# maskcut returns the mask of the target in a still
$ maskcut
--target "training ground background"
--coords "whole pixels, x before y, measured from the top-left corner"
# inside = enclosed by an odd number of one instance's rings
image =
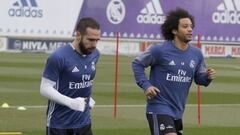
[[[45,135],[45,123],[47,99],[41,96],[39,92],[39,88],[41,76],[48,54],[42,53],[4,53],[0,52],[0,104],[8,103],[10,107],[6,108],[0,107],[0,133],[8,131],[22,132],[25,135]],[[96,101],[96,106],[92,111],[92,124],[94,135],[146,135],[150,134],[145,116],[145,98],[141,89],[136,86],[131,69],[131,62],[134,57],[122,56],[119,57],[119,65],[118,98],[117,103],[119,104],[117,110],[117,117],[113,118],[114,84],[115,74],[115,57],[102,55],[97,66],[97,74],[94,82],[93,97]],[[240,134],[240,85],[240,59],[234,58],[205,58],[206,62],[208,66],[215,68],[217,74],[216,78],[209,87],[201,87],[201,127],[198,129],[197,118],[197,88],[195,84],[191,87],[184,117],[184,135],[221,135]],[[20,106],[24,106],[27,110],[16,110]]]

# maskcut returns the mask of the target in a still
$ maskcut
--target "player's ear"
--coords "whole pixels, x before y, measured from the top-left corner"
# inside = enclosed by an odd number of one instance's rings
[[[76,39],[79,41],[81,41],[81,35],[79,31],[77,31],[76,34]]]
[[[177,30],[173,29],[172,32],[175,36],[177,34]]]

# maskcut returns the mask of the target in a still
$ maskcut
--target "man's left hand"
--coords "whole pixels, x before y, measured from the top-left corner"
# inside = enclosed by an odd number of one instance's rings
[[[213,80],[215,77],[216,73],[214,69],[212,68],[208,68],[206,72],[207,74],[208,79]]]

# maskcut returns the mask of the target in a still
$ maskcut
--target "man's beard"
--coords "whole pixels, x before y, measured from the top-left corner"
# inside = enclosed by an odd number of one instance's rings
[[[190,39],[186,37],[182,37],[182,42],[185,42],[183,43],[187,44],[193,39]]]
[[[91,51],[88,51],[84,45],[82,41],[82,39],[79,44],[80,49],[81,53],[84,53],[82,54],[87,55],[91,53]]]
[[[187,39],[186,38],[183,42],[187,44],[188,43],[192,40]]]

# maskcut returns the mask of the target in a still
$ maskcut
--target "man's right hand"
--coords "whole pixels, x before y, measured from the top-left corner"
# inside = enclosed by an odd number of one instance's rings
[[[158,94],[156,93],[159,93],[161,91],[159,89],[153,86],[150,86],[144,93],[147,97],[149,99],[151,99]]]
[[[83,112],[85,109],[86,103],[85,99],[86,101],[86,98],[78,97],[79,98],[75,98],[71,100],[69,107],[70,108],[74,110]]]

